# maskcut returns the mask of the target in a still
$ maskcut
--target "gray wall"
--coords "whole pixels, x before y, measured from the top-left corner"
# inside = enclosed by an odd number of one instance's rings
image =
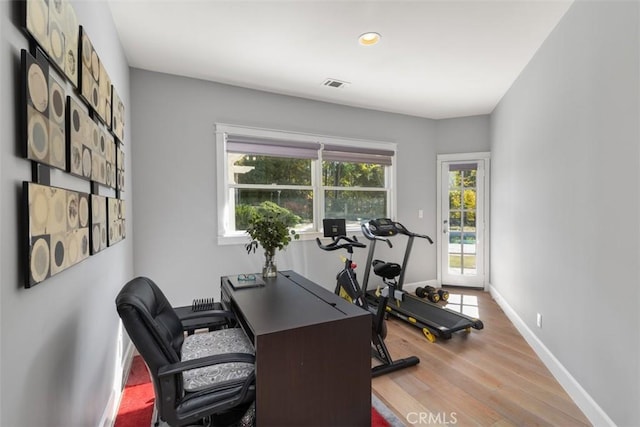
[[[435,134],[437,154],[450,154],[480,152],[486,152],[490,151],[491,134],[490,133],[490,115],[475,116],[437,120],[435,123]]]
[[[23,273],[18,268],[23,255],[17,251],[24,236],[19,234],[21,182],[31,179],[30,162],[17,156],[18,117],[16,111],[19,92],[20,49],[27,48],[27,39],[21,30],[16,9],[18,2],[0,1],[0,183],[0,279],[1,355],[0,359],[1,397],[0,426],[93,426],[99,423],[111,394],[115,374],[118,322],[114,301],[115,295],[124,282],[131,277],[133,269],[132,237],[29,289],[25,289]],[[74,2],[79,20],[86,28],[125,104],[129,107],[129,69],[115,31],[108,6],[102,2]],[[52,174],[52,185],[89,192],[90,188],[87,182],[57,171]],[[125,197],[131,198],[130,186]]]
[[[136,273],[154,278],[167,292],[173,303],[189,303],[192,298],[219,294],[219,276],[257,270],[261,268],[262,254],[247,255],[242,245],[218,246],[217,240],[216,161],[214,123],[218,122],[354,138],[390,141],[398,143],[398,220],[417,232],[435,235],[435,122],[431,120],[336,105],[134,69],[131,80],[135,145],[133,149],[134,165],[133,176],[136,199],[136,215],[134,219]],[[293,269],[331,289],[341,262],[335,253],[324,253],[311,241],[296,241],[277,256],[279,269]],[[407,277],[409,282],[436,278],[435,247],[416,244]],[[401,260],[403,241],[390,256]],[[355,255],[362,266],[367,253],[363,250]],[[424,210],[424,219],[418,219],[418,209]],[[486,134],[479,139],[488,139]]]
[[[448,121],[443,127],[442,143],[436,144],[437,121],[342,106],[139,70],[132,70],[133,119],[135,123],[134,167],[133,171],[137,214],[134,220],[136,273],[149,275],[169,289],[167,293],[175,302],[187,303],[195,295],[218,295],[218,276],[260,270],[261,255],[246,255],[242,245],[217,246],[217,216],[214,123],[218,122],[354,138],[390,141],[398,143],[398,220],[418,232],[435,236],[435,155],[442,150],[465,148],[471,151],[487,151],[489,144],[488,116]],[[336,255],[324,253],[311,241],[298,242],[278,254],[279,269],[293,269],[331,289],[340,262]],[[416,242],[406,278],[408,282],[436,279],[435,245],[428,247]],[[379,252],[390,259],[401,260],[404,241],[391,252]],[[365,251],[359,251],[355,257],[364,266]],[[424,210],[424,219],[418,219],[418,209]],[[465,130],[452,130],[459,125]]]
[[[577,2],[573,5],[492,114],[492,284],[551,352],[617,425],[623,426],[640,425],[639,401],[640,317],[638,197],[639,191],[639,93],[638,2]],[[536,312],[543,315],[541,330],[536,327]]]

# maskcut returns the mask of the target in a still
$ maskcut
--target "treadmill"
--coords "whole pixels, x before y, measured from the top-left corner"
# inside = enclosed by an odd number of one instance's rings
[[[363,235],[370,241],[367,263],[363,280],[363,288],[368,303],[377,307],[382,297],[375,289],[368,290],[369,277],[373,264],[377,264],[373,272],[382,272],[387,271],[391,269],[379,268],[393,264],[374,259],[375,248],[378,241],[386,242],[392,248],[392,244],[389,238],[400,234],[408,237],[406,248],[398,279],[379,274],[390,289],[390,294],[386,309],[387,313],[421,329],[427,339],[431,342],[435,342],[436,338],[450,339],[453,333],[462,330],[469,332],[473,328],[479,330],[484,328],[483,322],[479,319],[459,313],[437,304],[410,294],[402,289],[407,265],[415,238],[422,238],[433,244],[432,239],[428,236],[411,232],[399,222],[395,222],[387,218],[380,218],[361,224]]]

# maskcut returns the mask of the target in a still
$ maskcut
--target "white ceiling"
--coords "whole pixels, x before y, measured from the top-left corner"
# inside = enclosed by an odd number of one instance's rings
[[[139,68],[346,105],[437,119],[490,113],[570,6],[573,0],[439,0],[417,1],[379,0],[359,1],[187,0],[109,0],[114,20],[130,65]],[[382,35],[381,43],[368,47],[360,46],[357,41],[359,34],[374,30]],[[337,89],[321,85],[328,78],[349,82],[347,87]]]

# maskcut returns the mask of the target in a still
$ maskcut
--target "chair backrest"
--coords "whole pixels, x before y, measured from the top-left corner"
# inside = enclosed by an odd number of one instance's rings
[[[182,323],[163,293],[151,279],[144,277],[138,277],[128,282],[119,293],[116,299],[117,311],[129,336],[149,368],[151,372],[152,377],[156,377],[159,368],[168,364],[179,362],[181,349],[184,338]]]

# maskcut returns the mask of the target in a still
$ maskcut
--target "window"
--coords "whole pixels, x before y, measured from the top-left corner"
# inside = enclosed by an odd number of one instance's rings
[[[243,236],[252,210],[261,203],[270,202],[288,210],[296,217],[296,228],[302,235],[321,231],[323,218],[346,218],[348,226],[355,231],[361,222],[373,218],[394,216],[395,196],[393,188],[394,172],[395,144],[370,141],[363,141],[218,124],[216,128],[218,180],[219,242],[231,244],[233,236]]]
[[[375,154],[377,150],[369,150],[365,148],[360,148],[355,152],[356,148],[348,146],[335,146],[324,144],[322,152],[322,185],[324,200],[324,218],[346,218],[348,226],[359,226],[361,220],[384,217],[388,217],[387,200],[389,191],[387,184],[387,168],[392,166],[392,156],[379,155]]]

